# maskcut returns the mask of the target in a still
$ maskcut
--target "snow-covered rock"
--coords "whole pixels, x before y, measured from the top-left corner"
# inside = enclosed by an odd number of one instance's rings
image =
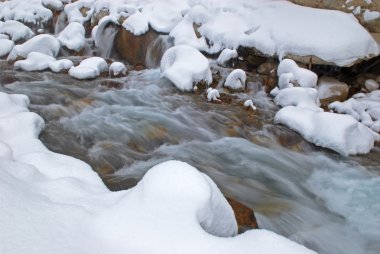
[[[68,70],[74,65],[72,61],[67,59],[62,59],[52,62],[49,63],[49,67],[52,72],[59,72]]]
[[[255,111],[257,109],[252,100],[246,100],[243,105],[247,108],[250,108]]]
[[[210,88],[207,89],[207,98],[209,102],[217,102],[221,100],[219,100],[220,96],[219,91],[216,89],[214,89],[210,87]]]
[[[79,65],[74,67],[74,66],[69,69],[69,75],[77,79],[90,79],[98,77],[102,72],[107,72],[108,70],[108,65],[104,59],[99,57],[91,57],[82,61]]]
[[[14,42],[12,40],[6,39],[0,39],[0,57],[3,57],[9,54],[13,48],[14,46]]]
[[[42,118],[27,110],[28,98],[23,95],[10,95],[0,92],[0,198],[2,206],[0,210],[0,241],[1,251],[8,254],[18,254],[27,252],[31,254],[53,253],[58,249],[61,254],[77,253],[88,254],[102,251],[118,254],[127,253],[188,254],[198,253],[221,254],[238,253],[242,254],[256,252],[264,254],[288,253],[297,254],[311,254],[316,253],[281,236],[266,230],[251,230],[237,236],[237,225],[231,208],[214,182],[207,176],[188,164],[178,161],[168,161],[151,168],[140,182],[132,189],[116,192],[109,191],[95,172],[85,162],[67,156],[50,152],[37,138],[44,126]]]
[[[48,55],[54,57],[56,57],[59,52],[60,48],[60,44],[59,42],[54,36],[46,34],[42,34],[34,37],[24,43],[23,44],[14,46],[12,50],[9,54],[7,60],[9,61],[13,61],[20,57],[22,58],[26,58],[29,53],[33,52],[37,52]]]
[[[236,49],[224,49],[220,54],[217,60],[218,65],[223,66],[225,66],[227,62],[238,57],[238,53],[237,53]]]
[[[41,0],[27,0],[29,1],[21,0],[14,0],[10,1],[4,1],[0,2],[0,20],[14,20],[28,23],[33,24],[37,24],[37,22],[42,22],[44,23],[51,19],[52,19],[53,15],[52,11],[43,6]]]
[[[228,75],[224,84],[225,87],[236,90],[245,89],[246,79],[246,72],[240,69],[235,69]]]
[[[374,141],[380,141],[380,136],[359,122],[349,115],[344,115],[311,110],[299,107],[292,106],[288,106],[281,109],[275,116],[275,123],[284,125],[294,130],[303,136],[307,140],[319,146],[331,149],[345,156],[357,154],[367,154],[374,146]]]
[[[274,99],[275,104],[282,107],[291,106],[296,106],[302,108],[306,108],[313,111],[323,111],[319,106],[318,93],[316,89],[312,88],[292,87],[288,87],[290,88],[281,89]]]
[[[278,67],[277,73],[280,78],[282,74],[287,73],[291,73],[293,76],[291,80],[290,80],[293,84],[297,84],[302,87],[308,87],[313,88],[317,86],[318,78],[318,76],[313,72],[304,68],[299,67],[294,60],[288,59],[283,59],[280,63]]]
[[[149,29],[149,24],[147,18],[143,15],[142,15],[140,11],[136,11],[136,12],[128,17],[122,24],[123,27],[130,32],[136,36],[138,36],[146,33]]]
[[[112,76],[125,76],[127,72],[127,68],[126,67],[123,63],[119,62],[114,62],[110,65],[109,70],[109,75]]]
[[[10,36],[13,41],[23,40],[27,40],[34,36],[34,35],[33,31],[22,23],[18,21],[12,20],[7,20],[4,22],[0,22],[0,33],[7,34]]]
[[[69,23],[73,22],[77,22],[81,24],[85,22],[90,20],[92,16],[94,11],[91,7],[95,4],[96,0],[80,0],[68,4],[64,6],[64,11],[67,16]],[[82,14],[81,9],[85,9],[87,7],[88,11]]]
[[[28,54],[26,59],[17,61],[13,64],[16,69],[21,69],[25,71],[40,71],[48,69],[51,63],[57,61],[54,57],[37,52],[32,52]]]
[[[64,46],[71,50],[77,51],[78,52],[84,48],[86,42],[85,39],[85,30],[82,24],[75,22],[71,22],[73,23],[68,24],[60,33],[57,38],[63,47]]]
[[[167,50],[164,54],[161,60],[161,68],[162,76],[166,78],[172,82],[179,89],[183,91],[190,91],[193,89],[193,85],[204,80],[208,85],[212,83],[212,74],[210,68],[208,59],[204,56],[196,49],[192,47],[185,45],[181,45],[179,46],[175,46]]]
[[[288,73],[283,73],[280,75],[279,76],[278,83],[278,87],[280,90],[283,89],[291,87],[295,87],[294,86],[292,83],[293,78],[294,80],[294,75],[290,72]]]

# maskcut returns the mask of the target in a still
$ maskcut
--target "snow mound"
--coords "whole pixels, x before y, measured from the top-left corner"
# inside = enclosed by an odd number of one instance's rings
[[[304,108],[315,111],[323,111],[319,106],[318,91],[313,88],[291,87],[280,90],[274,100],[275,104],[282,107],[291,106],[296,106],[302,108]]]
[[[57,61],[54,57],[37,52],[32,52],[28,54],[26,59],[17,61],[13,64],[16,69],[21,69],[25,71],[40,71],[48,69],[51,63]]]
[[[52,11],[46,8],[42,5],[41,0],[30,0],[26,1],[22,0],[14,0],[10,1],[4,1],[0,2],[0,20],[16,20],[25,23],[29,23],[36,24],[39,22],[46,22],[51,19],[52,19],[53,15]]]
[[[237,53],[236,49],[230,50],[232,49],[224,49],[220,54],[217,60],[218,65],[223,66],[225,66],[227,62],[238,57],[238,53]]]
[[[283,89],[291,87],[295,87],[294,86],[292,83],[293,78],[294,80],[294,76],[293,74],[289,72],[290,73],[283,73],[280,75],[279,76],[278,83],[278,87],[280,90]]]
[[[307,140],[319,146],[331,149],[345,156],[352,154],[367,154],[373,147],[375,141],[380,141],[380,136],[362,124],[357,121],[351,116],[324,112],[320,112],[293,106],[288,106],[281,109],[275,116],[275,123],[285,125],[299,133]]]
[[[58,40],[54,37],[50,35],[45,34],[41,34],[34,37],[24,43],[23,44],[14,46],[14,47],[8,56],[7,60],[9,61],[13,61],[20,57],[22,58],[26,58],[29,53],[33,52],[37,52],[50,56],[56,57],[59,52],[60,48],[60,44]]]
[[[208,85],[212,83],[212,76],[210,68],[208,59],[204,56],[196,49],[192,47],[184,45],[175,46],[167,50],[164,54],[161,60],[161,67],[162,77],[164,77],[171,81],[177,88],[183,91],[190,91],[193,89],[193,85],[201,81],[205,81]]]
[[[27,40],[34,36],[34,34],[32,30],[28,27],[21,23],[22,22],[12,20],[8,20],[4,22],[0,22],[0,33],[7,34],[10,36],[13,41],[23,40]]]
[[[237,70],[234,70],[228,75],[224,84],[225,87],[236,90],[243,89],[245,89],[246,77],[246,72],[240,69],[235,69]]]
[[[67,16],[69,23],[73,22],[77,22],[81,24],[85,23],[85,22],[90,20],[92,16],[94,11],[92,7],[95,4],[96,0],[80,0],[68,4],[64,6],[64,11]],[[82,14],[81,9],[87,9],[88,11]]]
[[[207,89],[207,98],[209,102],[214,102],[212,101],[216,102],[221,100],[217,99],[220,98],[220,95],[218,90],[216,89],[214,89],[210,87],[210,88]]]
[[[246,100],[243,105],[245,106],[243,107],[250,108],[255,111],[257,109],[252,100]]]
[[[66,70],[68,70],[74,65],[72,61],[67,59],[62,59],[52,62],[49,63],[49,68],[50,68],[52,72],[60,72]]]
[[[214,182],[207,176],[188,164],[178,161],[170,161],[162,163],[150,169],[136,187],[128,190],[116,192],[109,191],[98,176],[86,163],[68,156],[57,154],[50,151],[38,140],[38,136],[44,125],[42,118],[26,109],[30,101],[23,95],[10,95],[0,92],[0,200],[3,205],[0,211],[0,244],[2,252],[10,254],[25,253],[26,248],[30,254],[52,253],[58,249],[64,254],[75,253],[91,254],[102,250],[115,254],[130,253],[163,253],[168,254],[181,253],[185,254],[202,253],[218,254],[241,253],[252,253],[252,249],[263,254],[287,253],[298,254],[309,254],[316,253],[283,237],[265,230],[250,230],[236,237],[237,225],[231,208]]]
[[[149,24],[147,18],[138,11],[135,12],[135,13],[130,16],[123,22],[122,26],[128,31],[137,36],[141,35],[145,33],[149,30]]]
[[[4,39],[0,39],[0,57],[3,57],[9,54],[12,50],[14,46],[14,42],[12,40]]]
[[[304,68],[300,68],[296,63],[296,62],[290,59],[283,59],[280,63],[278,67],[277,73],[280,78],[282,74],[289,73],[293,74],[291,80],[290,78],[290,83],[297,84],[302,87],[309,87],[313,88],[317,86],[318,78],[318,76],[313,72]],[[282,84],[280,85],[284,85],[286,84]]]
[[[85,31],[84,26],[76,22],[72,22],[65,27],[63,31],[61,31],[57,38],[61,44],[63,46],[64,46],[69,49],[78,52],[84,48],[85,44]]]
[[[119,62],[114,62],[110,65],[109,70],[109,75],[112,76],[125,76],[127,72],[127,68],[126,67],[123,63]]]
[[[106,62],[103,58],[97,57],[91,57],[82,61],[78,66],[72,67],[69,70],[69,75],[77,79],[90,79],[98,77],[102,72],[104,72],[108,71],[108,66]]]

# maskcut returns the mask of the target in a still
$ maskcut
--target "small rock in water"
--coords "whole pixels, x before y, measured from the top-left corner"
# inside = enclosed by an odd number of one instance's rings
[[[254,212],[252,209],[237,201],[231,198],[226,198],[232,208],[234,212],[236,220],[238,225],[238,229],[239,233],[242,233],[250,229],[257,229],[258,227],[257,221],[255,217]]]
[[[369,80],[366,80],[364,85],[365,87],[368,91],[369,92],[371,92],[379,89],[379,85],[380,87],[379,83],[372,79],[367,79]]]
[[[257,109],[255,105],[254,105],[252,100],[247,100],[244,102],[244,106],[247,108],[251,108],[252,110],[256,110]]]

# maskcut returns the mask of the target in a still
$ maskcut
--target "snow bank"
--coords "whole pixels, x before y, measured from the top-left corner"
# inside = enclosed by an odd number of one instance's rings
[[[44,125],[42,118],[26,109],[30,101],[23,95],[10,95],[0,92],[0,198],[2,206],[0,210],[0,241],[1,251],[9,254],[24,253],[37,254],[52,253],[58,250],[61,254],[78,253],[89,254],[101,251],[118,254],[127,253],[187,254],[200,253],[218,254],[247,253],[275,254],[279,253],[306,254],[316,253],[285,238],[265,230],[250,230],[236,237],[237,227],[233,212],[220,191],[210,178],[184,162],[174,161],[165,162],[150,169],[136,187],[126,191],[112,192],[108,190],[95,172],[85,163],[76,159],[48,151],[37,138]]]
[[[26,59],[17,61],[13,64],[16,69],[21,69],[25,71],[40,71],[48,69],[51,63],[57,61],[54,57],[37,52],[32,52],[28,54]]]
[[[245,89],[246,77],[246,72],[240,69],[235,69],[237,70],[234,70],[228,75],[224,84],[225,87],[232,89]]]
[[[13,48],[14,46],[14,42],[12,40],[4,39],[0,39],[0,57],[3,57],[9,54]]]
[[[126,67],[123,63],[119,62],[114,62],[110,65],[109,70],[109,75],[112,76],[125,76],[127,72],[127,68]]]
[[[78,66],[72,67],[69,70],[69,75],[77,79],[90,79],[98,77],[102,72],[104,72],[108,71],[108,66],[106,62],[103,58],[97,57],[91,57],[82,61]]]
[[[59,52],[60,48],[60,44],[58,40],[54,37],[50,35],[45,34],[41,34],[34,37],[24,43],[20,45],[16,45],[12,50],[8,56],[7,60],[10,61],[16,60],[18,57],[25,58],[26,58],[29,53],[33,52],[37,52],[51,56],[56,57]]]
[[[84,48],[86,42],[85,39],[85,31],[84,26],[76,22],[72,22],[65,27],[63,31],[61,31],[57,38],[63,47],[64,46],[71,50],[77,51],[78,52]]]
[[[0,33],[7,34],[10,36],[13,41],[23,40],[27,40],[34,36],[34,34],[32,30],[31,29],[20,22],[12,20],[8,20],[4,22],[0,22]]]
[[[175,46],[167,50],[164,54],[161,60],[161,68],[162,76],[168,79],[179,89],[185,91],[190,91],[193,89],[193,85],[201,81],[205,81],[208,85],[212,83],[212,76],[208,61],[206,57],[201,54],[198,50],[189,46],[181,45],[179,46]]]
[[[293,106],[288,106],[281,109],[275,116],[275,123],[279,124],[283,124],[299,133],[301,135],[308,141],[320,146],[331,149],[345,156],[352,154],[367,154],[373,147],[375,141],[380,141],[380,136],[350,116],[332,113],[320,112]]]

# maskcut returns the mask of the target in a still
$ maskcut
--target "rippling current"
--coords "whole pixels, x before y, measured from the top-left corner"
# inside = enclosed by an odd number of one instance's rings
[[[20,93],[28,95],[31,101],[30,110],[39,114],[46,120],[46,127],[40,138],[53,151],[73,156],[88,162],[101,177],[109,188],[116,191],[134,186],[149,168],[165,160],[176,159],[187,162],[210,176],[226,195],[233,197],[254,209],[260,227],[269,229],[303,244],[321,253],[345,254],[380,253],[380,150],[377,146],[370,155],[345,158],[330,151],[318,148],[304,141],[300,136],[284,127],[273,125],[273,117],[277,108],[264,92],[237,94],[236,102],[228,104],[209,104],[202,94],[179,93],[168,81],[160,79],[160,72],[156,70],[131,71],[127,77],[118,79],[101,78],[91,81],[77,81],[64,74],[17,72],[4,62],[0,62],[0,91],[11,93]],[[253,99],[258,112],[246,111],[239,102],[249,97]]]

